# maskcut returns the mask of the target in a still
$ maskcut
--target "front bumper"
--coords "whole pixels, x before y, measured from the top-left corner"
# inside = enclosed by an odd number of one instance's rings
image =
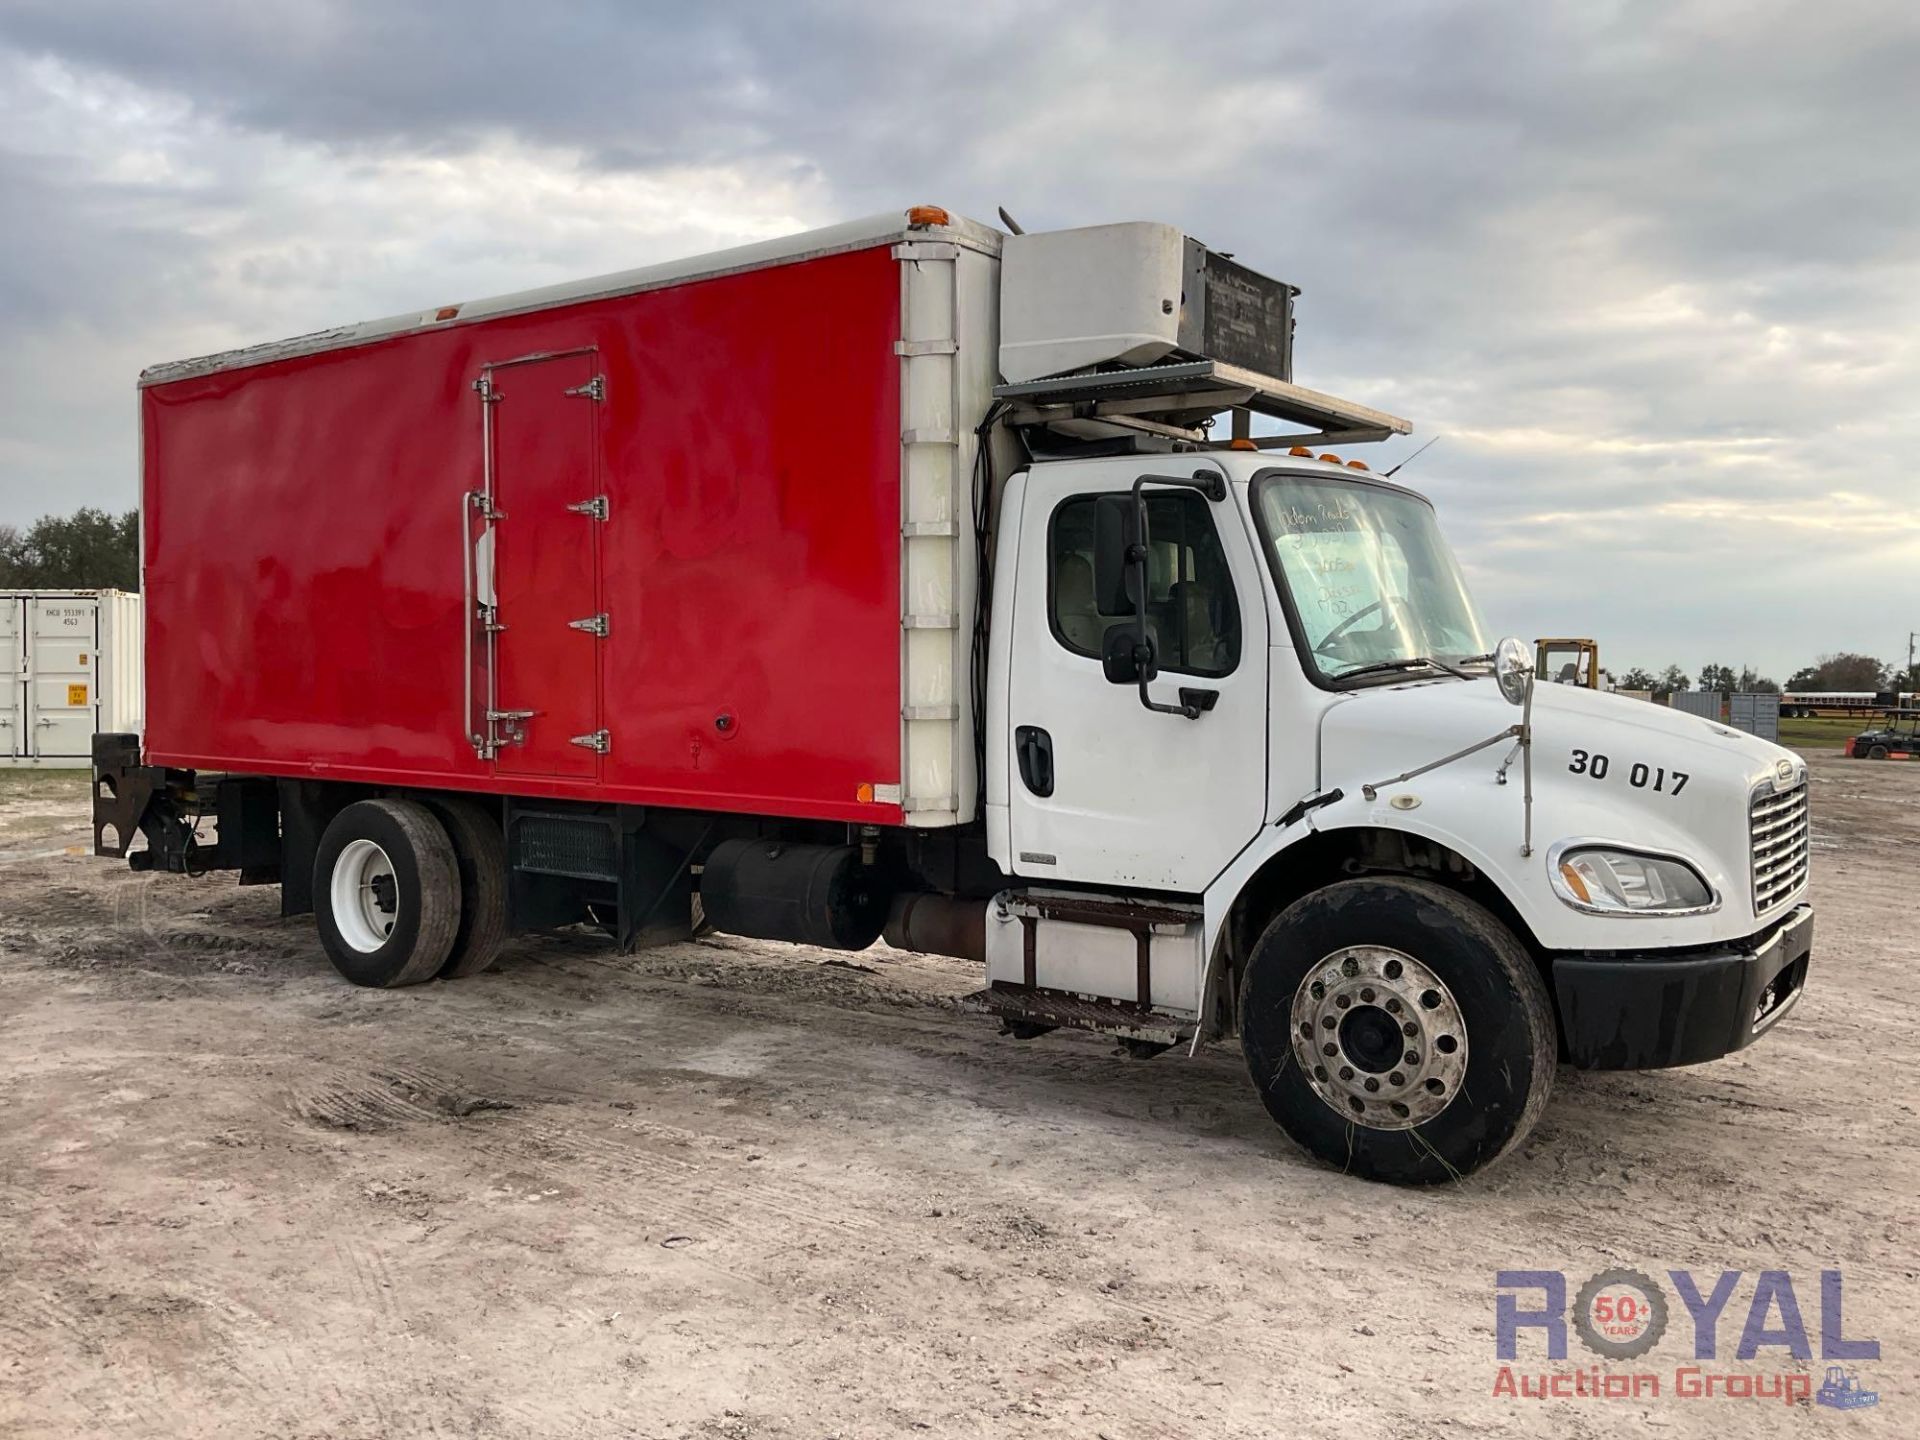
[[[1748,1045],[1792,1008],[1804,988],[1812,945],[1813,911],[1804,903],[1751,940],[1702,953],[1555,957],[1551,968],[1566,1058],[1576,1067],[1592,1069],[1648,1069],[1687,1065],[1717,1058]]]

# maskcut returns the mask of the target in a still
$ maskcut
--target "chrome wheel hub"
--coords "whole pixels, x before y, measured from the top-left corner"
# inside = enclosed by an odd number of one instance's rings
[[[1355,1123],[1382,1130],[1408,1129],[1432,1119],[1446,1108],[1463,1087],[1468,1057],[1466,1026],[1456,1000],[1437,975],[1410,955],[1382,946],[1351,946],[1331,953],[1314,966],[1296,990],[1291,1013],[1293,1054],[1310,1085],[1325,1103]]]

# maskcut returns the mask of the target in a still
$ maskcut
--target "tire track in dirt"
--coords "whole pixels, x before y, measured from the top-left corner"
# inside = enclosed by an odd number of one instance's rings
[[[65,1296],[16,1284],[0,1284],[0,1337],[10,1337],[0,1350],[31,1361],[29,1386],[47,1389],[73,1408],[87,1413],[95,1423],[93,1434],[168,1434],[164,1403],[152,1406],[123,1381],[128,1372],[139,1372],[157,1396],[157,1379],[143,1357],[118,1352],[125,1349],[112,1343],[119,1330],[136,1329],[147,1317],[140,1313],[140,1298],[103,1294],[88,1286]]]
[[[623,1110],[609,1123],[616,1134],[599,1134],[566,1118],[569,1107],[599,1100],[598,1092],[544,1088],[511,1113],[464,1131],[462,1144],[509,1170],[543,1171],[606,1213],[643,1220],[663,1220],[704,1240],[721,1240],[763,1250],[768,1260],[806,1244],[887,1243],[898,1217],[869,1218],[837,1195],[823,1198],[822,1194],[747,1168],[758,1163],[747,1159],[696,1159],[670,1153],[646,1141],[687,1148],[737,1141]],[[394,1067],[371,1075],[338,1075],[307,1092],[307,1110],[319,1110],[336,1129],[375,1129],[398,1123],[446,1123],[449,1098],[471,1093],[466,1082],[419,1067]],[[1114,1314],[1157,1323],[1179,1321],[1203,1329],[1217,1318],[1214,1311],[1171,1298],[1143,1304],[1108,1296],[1102,1306]],[[775,1250],[759,1245],[758,1237],[771,1234],[791,1236]],[[919,1289],[903,1284],[894,1291],[898,1299],[917,1300]],[[776,1283],[773,1275],[759,1271],[741,1276],[762,1285]],[[1013,1213],[1010,1208],[973,1205],[974,1210],[995,1216]],[[395,1095],[394,1084],[403,1084],[425,1101]],[[1263,1351],[1254,1358],[1275,1359],[1278,1352]],[[489,1079],[487,1091],[501,1089]]]
[[[753,1171],[748,1159],[695,1159],[656,1148],[726,1143],[723,1137],[620,1110],[608,1135],[569,1119],[568,1109],[600,1099],[598,1093],[550,1088],[515,1099],[515,1109],[462,1128],[462,1145],[507,1172],[541,1174],[602,1214],[628,1221],[665,1240],[677,1232],[690,1236],[686,1261],[729,1280],[800,1303],[841,1324],[849,1313],[830,1298],[837,1293],[855,1300],[866,1311],[863,1321],[887,1331],[912,1323],[928,1302],[929,1277],[901,1264],[867,1264],[845,1252],[899,1249],[898,1216],[885,1223],[859,1213],[844,1195],[804,1189]],[[394,1066],[367,1073],[338,1072],[296,1089],[295,1114],[339,1129],[368,1131],[413,1124],[445,1125],[459,1098],[473,1093],[468,1081],[419,1066]],[[1221,1318],[1217,1310],[1165,1293],[1141,1300],[1101,1288],[1087,1277],[1063,1277],[1106,1317],[1101,1323],[1172,1344],[1204,1341]],[[994,1225],[1016,1209],[1011,1199],[1002,1207],[975,1202],[970,1208],[989,1219],[966,1236],[991,1271],[1034,1284],[1027,1265],[1008,1276],[1004,1236]],[[1221,1350],[1265,1368],[1293,1363],[1281,1348],[1237,1338]],[[1147,1401],[1132,1418],[1158,1434],[1184,1418]],[[1044,1310],[1045,1300],[1011,1291],[983,1302],[988,1310]],[[799,1276],[784,1262],[800,1252],[833,1256],[826,1269],[807,1263]],[[1016,1236],[1020,1253],[1034,1258],[1054,1243]],[[485,1090],[502,1093],[489,1076]],[[796,1284],[814,1293],[795,1297]],[[950,1234],[928,1239],[950,1244]]]

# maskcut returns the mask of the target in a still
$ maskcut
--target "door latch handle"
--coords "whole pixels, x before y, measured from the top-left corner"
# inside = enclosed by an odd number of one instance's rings
[[[1055,778],[1051,737],[1045,729],[1034,726],[1018,726],[1015,731],[1015,747],[1018,766],[1023,781],[1032,793],[1042,798],[1053,795]]]
[[[603,728],[589,734],[570,737],[569,744],[592,750],[601,756],[610,753],[610,732]]]

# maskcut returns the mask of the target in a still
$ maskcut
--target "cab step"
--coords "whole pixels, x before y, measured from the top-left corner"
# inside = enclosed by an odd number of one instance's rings
[[[1086,1030],[1167,1048],[1185,1041],[1192,1035],[1192,1024],[1125,1001],[1088,998],[1057,992],[1020,988],[1000,983],[960,998],[960,1006],[1001,1018],[1011,1032],[1024,1038],[1057,1028]]]

